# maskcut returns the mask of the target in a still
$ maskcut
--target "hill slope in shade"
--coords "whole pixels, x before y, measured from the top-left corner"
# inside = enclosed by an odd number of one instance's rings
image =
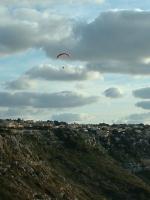
[[[5,200],[24,200],[41,199],[50,200],[48,199],[57,200],[61,199],[68,200],[150,200],[150,188],[149,181],[144,179],[142,174],[138,177],[122,167],[121,162],[113,158],[100,144],[92,145],[86,142],[80,131],[72,130],[68,128],[58,128],[60,129],[26,131],[19,130],[15,133],[10,130],[0,130],[0,156],[1,160],[0,167],[0,199]]]

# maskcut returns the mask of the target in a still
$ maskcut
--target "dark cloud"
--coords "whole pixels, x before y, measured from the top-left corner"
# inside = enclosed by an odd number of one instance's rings
[[[8,5],[6,6],[10,5],[8,6],[12,5],[11,6],[17,5],[22,6],[20,5],[25,6],[29,5],[28,6],[34,5],[47,6],[55,4],[61,4],[68,3],[66,4],[70,3],[68,4],[76,3],[74,4],[79,3],[91,3],[91,0],[54,0],[56,1],[52,0],[31,0],[33,1],[29,0],[21,0],[23,1],[17,0],[2,0],[1,5]],[[95,3],[99,4],[104,2],[106,0],[93,0],[93,3]]]
[[[58,68],[50,67],[47,65],[43,65],[41,66],[33,67],[22,76],[15,80],[11,81],[7,81],[4,85],[6,89],[19,90],[30,89],[34,88],[37,84],[37,82],[39,79],[43,80],[52,81],[69,81],[67,82],[74,81],[81,81],[97,79],[101,77],[99,72],[94,71],[90,72],[85,69],[85,68],[68,66],[66,67],[62,67]]]
[[[30,119],[32,118],[33,120],[33,116],[36,120],[39,118],[43,117],[43,114],[45,117],[46,111],[43,109],[28,108],[24,107],[12,107],[10,108],[0,109],[0,118],[23,118]],[[39,113],[41,114],[39,117]]]
[[[97,102],[99,98],[96,96],[92,96],[86,97],[80,94],[75,93],[67,91],[63,91],[65,92],[53,93],[38,93],[20,92],[12,93],[4,92],[0,92],[0,107],[25,107],[30,106],[36,108],[68,108],[82,106],[93,103]]]
[[[9,11],[9,9],[4,8],[2,13],[0,16],[0,55],[2,55],[13,54],[13,53],[25,51],[31,48],[43,48],[44,44],[48,43],[50,44],[54,42],[56,43],[69,36],[71,32],[71,20],[65,18],[65,17],[57,15],[51,14],[51,15],[47,13],[45,17],[45,13],[39,12],[35,9],[23,9],[19,8]]]
[[[141,99],[145,99],[148,101],[141,101],[136,103],[135,105],[138,107],[142,108],[146,110],[149,110],[150,108],[150,101],[147,100],[150,100],[150,87],[144,87],[146,88],[142,88],[135,90],[132,92],[134,97],[141,98]]]
[[[139,89],[133,91],[133,95],[136,97],[143,99],[150,99],[150,87],[148,87]]]
[[[35,40],[38,34],[38,30],[37,27],[33,26],[33,24],[26,23],[22,22],[23,23],[12,22],[10,21],[0,25],[0,51],[2,55],[18,52],[26,50],[35,46],[36,42],[36,40]]]
[[[150,100],[150,87],[144,87],[146,88],[142,88],[135,90],[132,92],[133,96],[141,99],[149,99]],[[150,101],[147,100],[148,101],[140,101],[135,104],[136,106],[142,108],[146,110],[149,110],[150,108]]]
[[[141,101],[139,102],[138,102],[135,104],[136,106],[146,110],[150,110],[150,101]]]
[[[136,60],[135,62],[133,61],[113,61],[113,60],[111,61],[107,60],[109,61],[98,62],[94,62],[88,63],[86,67],[87,67],[88,70],[97,71],[101,72],[102,73],[109,73],[122,74],[139,75],[150,75],[150,64],[146,64],[139,62],[139,64]]]
[[[69,122],[80,122],[88,118],[88,116],[81,114],[67,113],[60,113],[62,114],[57,114],[52,116],[52,120],[55,120]]]
[[[100,16],[90,23],[79,23],[74,26],[73,30],[73,34],[68,37],[67,40],[62,40],[61,43],[46,43],[43,47],[49,57],[54,54],[62,47],[70,51],[73,55],[72,59],[77,60],[90,62],[86,65],[88,69],[107,73],[108,72],[114,73],[137,74],[142,74],[146,75],[150,74],[150,64],[148,60],[150,53],[150,34],[149,36],[150,28],[149,24],[150,16],[150,12],[140,11],[108,11],[100,14]]]
[[[119,98],[123,96],[123,95],[122,91],[118,88],[112,87],[113,88],[109,88],[104,91],[104,95],[107,97],[112,98]]]
[[[150,43],[149,41],[150,37],[149,33],[150,29],[149,24],[150,16],[150,12],[126,11],[117,11],[115,12],[110,11],[104,12],[92,22],[83,27],[80,35],[80,39],[75,48],[75,52],[79,59],[83,60],[96,61],[106,60],[113,61],[126,61],[130,60],[133,61],[139,60],[150,55]]]
[[[7,88],[5,89],[20,90],[28,89],[28,90],[35,87],[36,84],[35,81],[34,81],[30,79],[26,76],[23,76],[15,80],[11,81],[5,83],[4,86]]]
[[[47,80],[52,81],[71,81],[80,80],[78,81],[86,80],[95,79],[99,77],[100,77],[100,73],[96,72],[88,72],[85,68],[77,67],[60,67],[59,69],[52,67],[47,66],[45,65],[46,66],[36,67],[35,67],[28,71],[26,74],[29,78],[34,79],[38,78]]]
[[[62,49],[71,52],[71,59],[81,61],[88,62],[87,67],[87,71],[98,71],[108,73],[138,74],[145,75],[150,75],[150,57],[149,59],[150,51],[150,28],[149,24],[150,18],[150,11],[111,11],[103,12],[96,19],[89,23],[71,20],[59,15],[52,15],[39,12],[33,9],[25,9],[21,11],[13,13],[4,12],[0,24],[0,54],[3,55],[28,50],[26,49],[34,48],[43,49],[47,55],[52,58],[56,58],[57,53]]]
[[[150,112],[146,113],[138,113],[132,114],[127,117],[126,118],[126,123],[131,123],[135,124],[142,123],[147,123],[150,119]]]

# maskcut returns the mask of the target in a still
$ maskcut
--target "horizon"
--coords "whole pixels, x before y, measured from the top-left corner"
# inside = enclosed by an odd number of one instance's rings
[[[129,126],[133,125],[134,126],[139,125],[150,126],[150,124],[146,123],[114,123],[116,122],[112,123],[101,122],[95,123],[89,123],[81,122],[83,123],[75,121],[69,122],[65,121],[53,120],[46,119],[48,120],[43,120],[27,119],[14,118],[10,119],[12,118],[8,118],[4,119],[0,119],[1,122],[1,120],[4,121],[15,121],[15,122],[19,120],[20,121],[19,124],[21,121],[26,122],[30,122],[32,121],[33,123],[38,122],[47,122],[47,123],[51,122],[49,123],[54,122],[52,123],[56,122],[60,123],[61,126],[61,123],[64,123],[68,125],[74,125],[72,124],[81,125],[107,125],[111,126],[116,125],[114,126],[123,125]]]

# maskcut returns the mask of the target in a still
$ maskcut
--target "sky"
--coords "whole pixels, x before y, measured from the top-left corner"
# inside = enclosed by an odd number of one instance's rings
[[[82,123],[141,123],[150,124],[150,1],[130,0],[43,0],[1,0],[0,9],[0,118],[44,120],[53,120]],[[59,54],[64,52],[70,55],[57,57]]]

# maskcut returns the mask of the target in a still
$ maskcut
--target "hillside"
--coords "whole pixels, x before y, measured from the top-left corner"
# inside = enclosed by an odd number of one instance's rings
[[[23,129],[19,130],[3,129],[0,130],[0,156],[1,160],[0,167],[0,199],[5,200],[30,200],[34,199],[57,200],[61,199],[68,200],[150,200],[150,189],[149,178],[146,179],[144,175],[140,174],[139,177],[122,167],[120,156],[116,160],[113,152],[109,153],[108,149],[103,146],[99,143],[92,145],[86,141],[82,133],[78,130],[74,130],[66,127],[66,128],[49,129],[41,130],[27,130]]]

